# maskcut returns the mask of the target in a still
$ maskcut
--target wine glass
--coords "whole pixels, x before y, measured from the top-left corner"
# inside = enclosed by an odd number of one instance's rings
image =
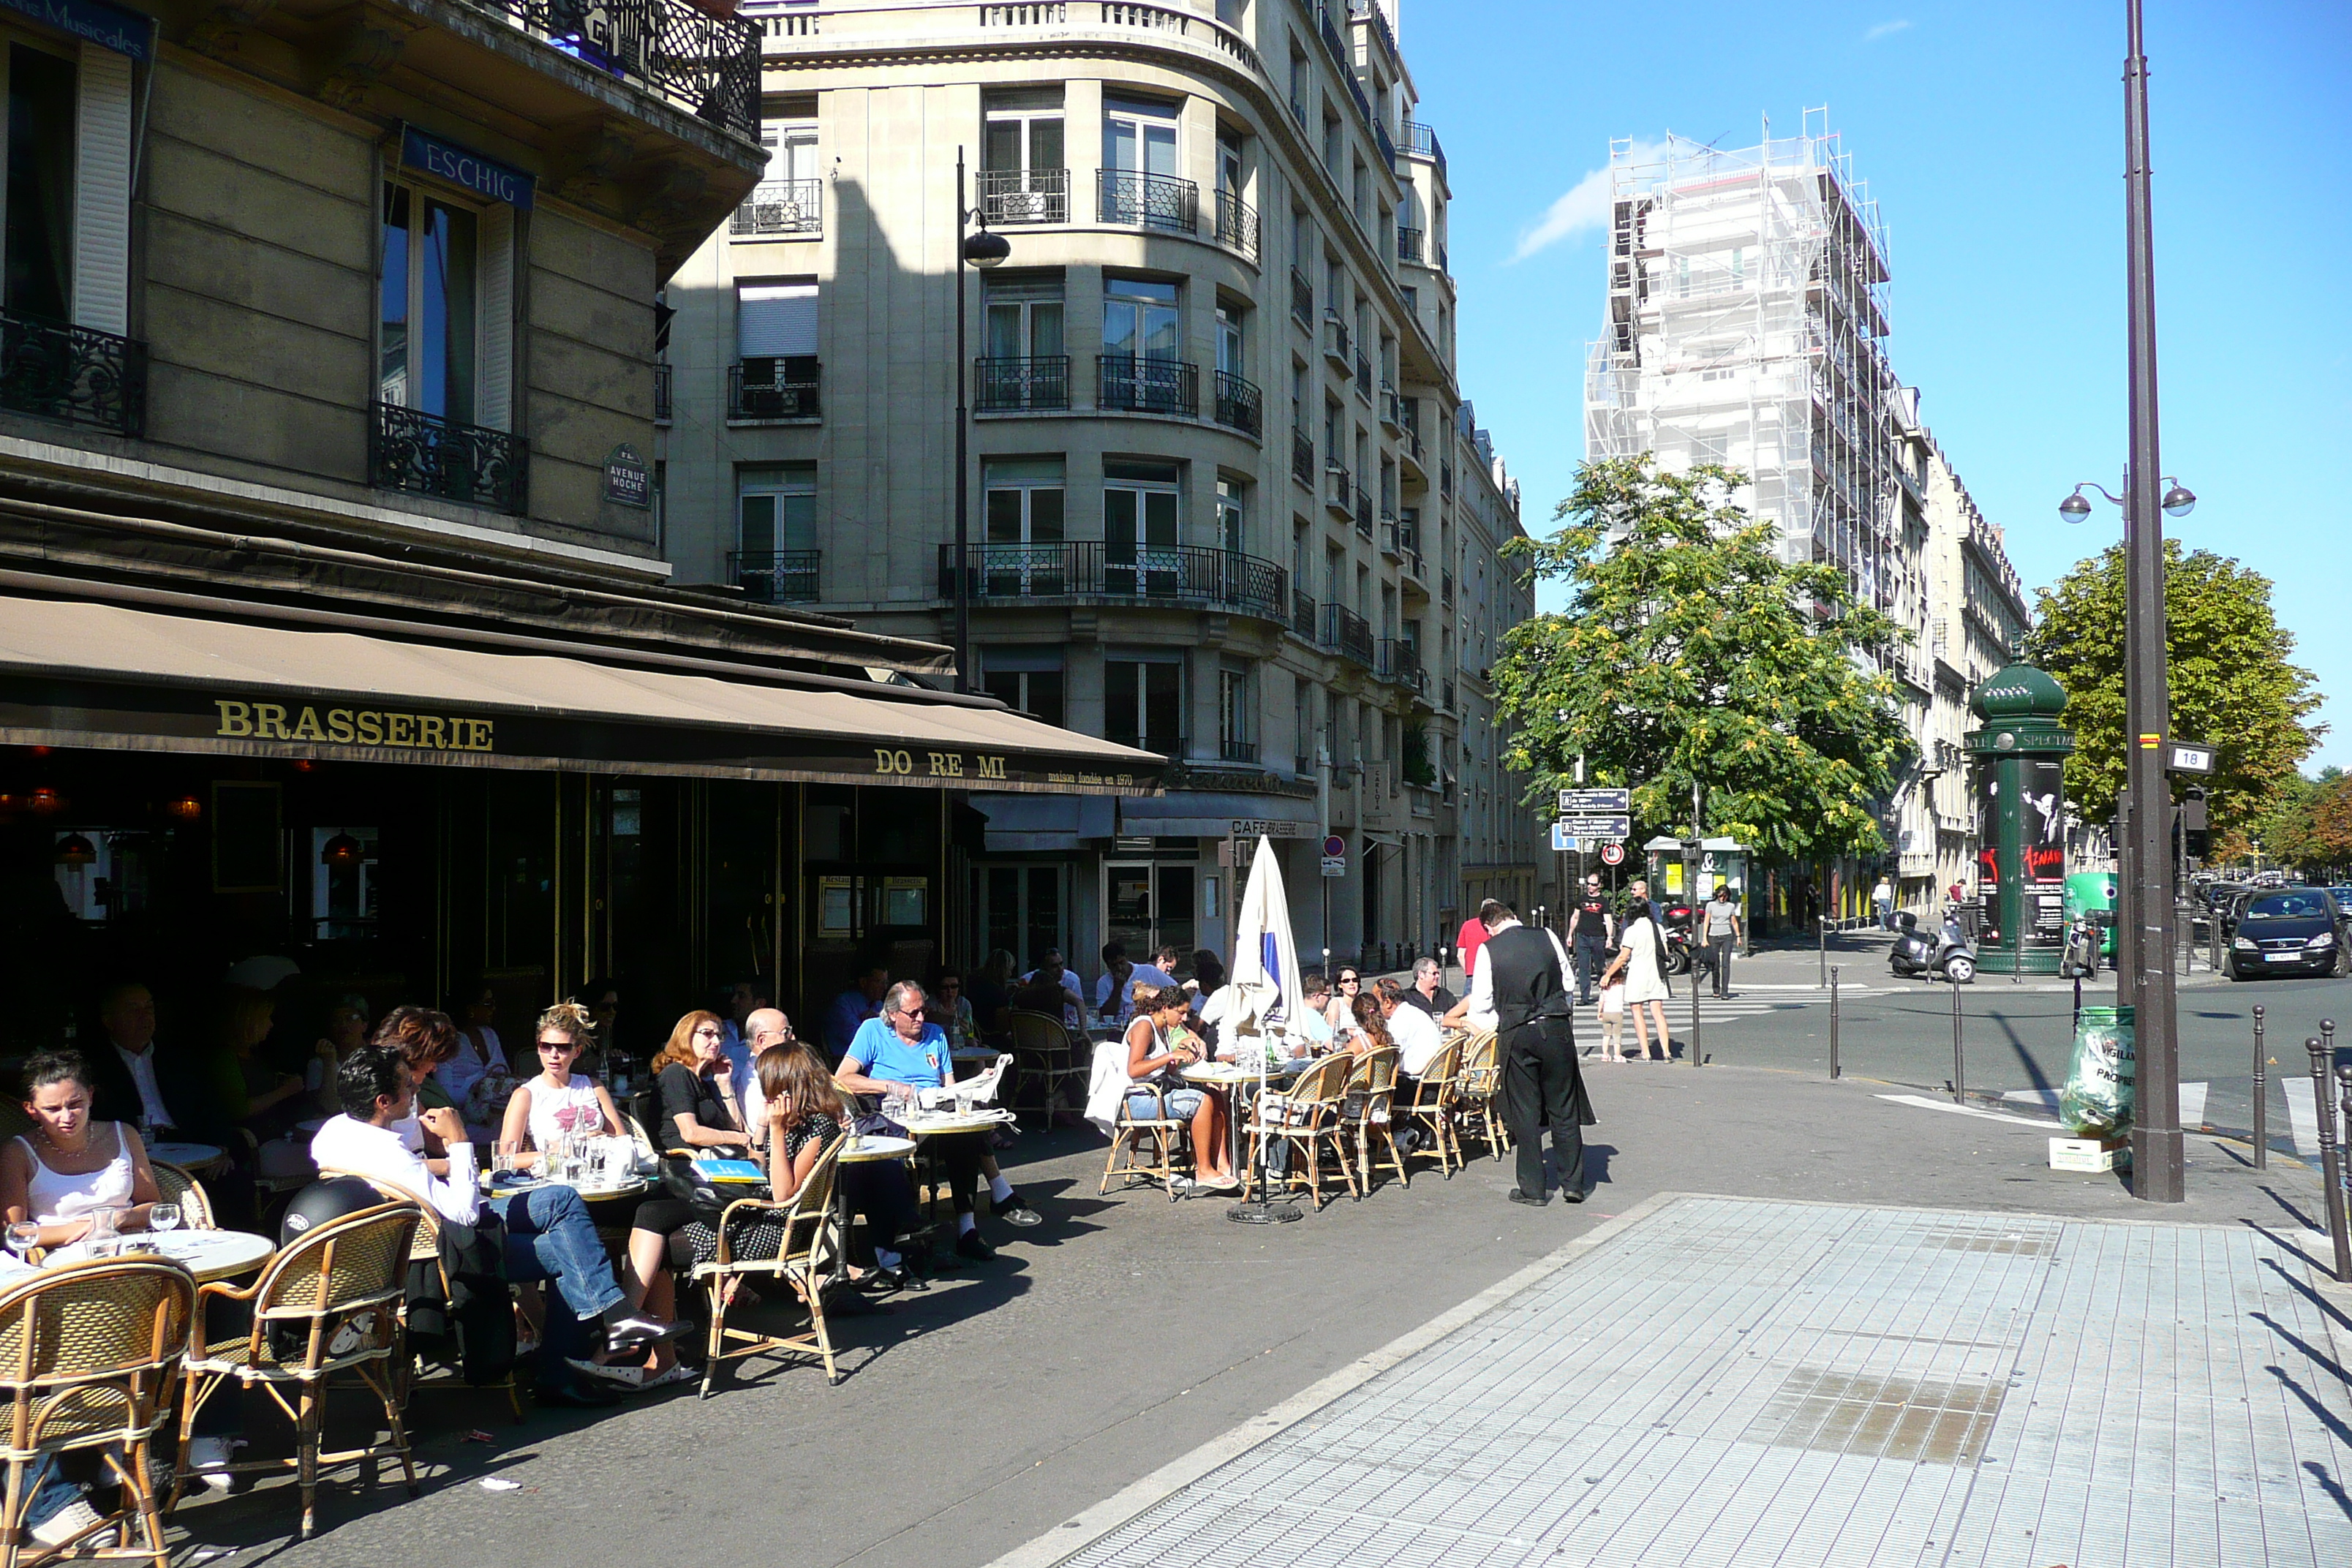
[[[6,1248],[16,1255],[20,1263],[29,1263],[26,1255],[38,1245],[40,1227],[37,1223],[29,1221],[12,1222],[5,1227],[5,1239]]]
[[[178,1227],[184,1215],[180,1205],[170,1202],[159,1202],[151,1205],[148,1221],[150,1229],[158,1234],[167,1233]]]

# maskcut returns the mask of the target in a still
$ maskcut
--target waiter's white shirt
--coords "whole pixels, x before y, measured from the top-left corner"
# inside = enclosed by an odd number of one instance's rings
[[[1443,1038],[1434,1019],[1420,1007],[1402,1004],[1386,1021],[1390,1035],[1399,1051],[1398,1072],[1418,1079],[1443,1047]]]
[[[1494,1002],[1492,968],[1482,963],[1472,973],[1466,1014],[1475,1026],[1485,1029],[1499,1027]],[[1543,933],[1552,948],[1564,991],[1573,995],[1575,989],[1570,958],[1557,934],[1546,927]],[[1523,922],[1512,918],[1497,926],[1488,938],[1490,942],[1504,931],[1519,926]]]

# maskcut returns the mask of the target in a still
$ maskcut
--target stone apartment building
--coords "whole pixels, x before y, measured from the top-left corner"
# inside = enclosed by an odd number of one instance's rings
[[[1483,672],[1501,627],[1532,607],[1493,553],[1519,530],[1517,496],[1457,387],[1446,163],[1385,14],[1370,3],[1223,0],[1213,6],[1045,0],[1035,4],[750,6],[763,37],[761,136],[772,157],[761,186],[669,282],[665,359],[671,420],[659,444],[667,553],[682,579],[758,602],[806,605],[887,635],[955,642],[961,598],[971,684],[1032,716],[1167,758],[1166,794],[1064,799],[974,791],[959,831],[976,956],[1001,947],[1026,964],[1055,946],[1091,974],[1102,940],[1228,950],[1243,871],[1229,846],[1278,843],[1300,949],[1349,954],[1448,940],[1465,898],[1529,888],[1535,824],[1500,773]],[[960,268],[962,237],[985,227],[1007,254]],[[967,500],[958,557],[959,462]]]
[[[389,0],[371,6],[57,0],[0,12],[8,109],[0,332],[0,854],[12,1045],[68,1037],[101,980],[134,974],[156,987],[168,1030],[193,1031],[229,962],[264,952],[292,957],[317,994],[357,990],[376,1008],[491,985],[509,1027],[597,974],[619,979],[647,1028],[746,969],[776,974],[788,998],[838,984],[856,934],[918,956],[947,942],[948,774],[986,773],[1004,790],[1144,787],[1159,762],[914,683],[947,667],[948,649],[793,610],[673,588],[652,509],[658,290],[761,177],[759,29],[672,0]]]

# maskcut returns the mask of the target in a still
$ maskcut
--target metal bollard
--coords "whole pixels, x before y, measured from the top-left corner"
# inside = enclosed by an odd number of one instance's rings
[[[1821,976],[1819,984],[1825,987],[1828,984],[1827,941],[1831,922],[1825,916],[1821,922],[1819,936]]]
[[[1832,968],[1829,1026],[1830,1079],[1834,1081],[1841,1077],[1840,1044],[1840,1011],[1839,983],[1842,966],[1835,966]]]
[[[2252,1112],[2253,1163],[2256,1169],[2267,1169],[2267,1112],[2264,1006],[2258,1005],[2253,1007]]]
[[[1962,1011],[1960,987],[1954,983],[1951,986],[1951,1020],[1955,1070],[1953,1079],[1953,1097],[1956,1104],[1965,1104],[1965,1085]]]
[[[1696,964],[1687,973],[1691,981],[1691,1037],[1689,1044],[1691,1064],[1694,1068],[1704,1066],[1701,1029],[1701,988],[1697,983]]]
[[[2315,1091],[2315,1109],[2321,1155],[2326,1221],[2334,1253],[2334,1277],[2340,1282],[2352,1283],[2352,1234],[2347,1234],[2341,1157],[2336,1137],[2336,1121],[2332,1070],[2332,1021],[2323,1021],[2323,1027],[2331,1039],[2308,1038],[2305,1044]]]

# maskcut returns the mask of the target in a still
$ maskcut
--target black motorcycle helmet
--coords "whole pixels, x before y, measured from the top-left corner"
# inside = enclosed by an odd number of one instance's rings
[[[385,1199],[369,1183],[357,1177],[345,1176],[316,1181],[297,1193],[289,1205],[280,1224],[279,1247],[293,1243],[316,1226],[384,1203]]]

